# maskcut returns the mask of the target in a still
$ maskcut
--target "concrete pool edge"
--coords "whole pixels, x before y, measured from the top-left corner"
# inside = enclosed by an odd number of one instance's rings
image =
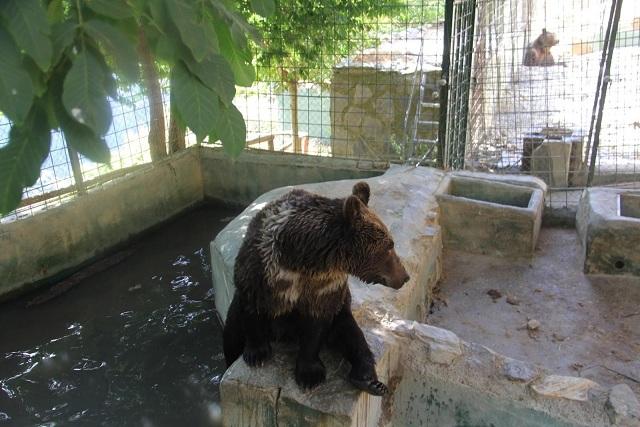
[[[488,406],[483,413],[471,413],[467,416],[476,422],[500,412],[507,425],[532,426],[638,426],[640,405],[629,387],[621,384],[607,389],[586,378],[555,375],[546,369],[499,354],[484,346],[464,341],[451,331],[417,322],[398,319],[380,321],[379,313],[361,309],[359,320],[376,357],[378,373],[395,391],[407,382],[422,380],[424,387],[409,394],[395,393],[390,397],[380,398],[357,392],[345,380],[347,371],[335,355],[323,354],[329,373],[326,383],[308,393],[301,392],[293,380],[294,350],[279,348],[274,359],[262,369],[250,369],[240,359],[225,373],[221,385],[222,406],[225,425],[236,426],[294,425],[304,419],[306,425],[378,426],[410,425],[411,416],[404,411],[422,400],[425,410],[444,388],[464,393],[474,401],[498,402],[500,406]],[[470,403],[453,399],[449,404],[459,410]],[[424,397],[429,387],[436,387],[436,396]],[[544,421],[539,423],[535,420],[539,417]]]
[[[406,291],[397,292],[378,286],[366,286],[350,278],[354,314],[362,327],[376,357],[379,377],[394,387],[403,387],[407,378],[431,378],[456,389],[460,387],[479,400],[490,397],[513,407],[502,416],[541,417],[560,426],[604,426],[626,417],[624,422],[635,422],[627,408],[637,406],[637,398],[630,389],[622,393],[627,406],[612,404],[609,391],[592,381],[582,378],[556,375],[544,369],[497,353],[486,347],[463,341],[450,331],[405,319],[423,318],[424,295],[440,276],[442,249],[439,210],[434,198],[435,190],[445,175],[438,171],[428,187],[407,202],[412,206],[425,205],[430,208],[410,212],[388,210],[389,202],[373,206],[394,233],[402,229],[401,224],[426,223],[420,230],[404,230],[403,238],[399,239],[401,249],[406,237],[413,252],[406,250],[399,252],[410,274],[424,284],[410,283]],[[328,353],[322,356],[328,368],[328,380],[317,389],[307,393],[301,392],[293,380],[292,371],[294,353],[290,349],[277,350],[275,358],[263,369],[251,370],[239,359],[226,371],[221,383],[222,408],[225,425],[273,425],[299,422],[303,418],[307,424],[338,425],[399,425],[403,422],[396,402],[388,398],[383,399],[355,391],[345,380],[345,365]],[[372,201],[385,194],[395,195],[400,190],[414,194],[413,187],[406,182],[398,184],[398,176],[428,169],[392,167],[386,174],[368,181],[374,190]],[[239,222],[229,226],[237,231],[248,223],[252,210],[258,210],[261,204],[286,191],[286,187],[263,196],[238,217]],[[344,181],[325,186],[321,183],[302,187],[336,197],[347,191],[354,181]],[[219,246],[230,239],[231,235],[212,241],[212,253],[220,253]],[[230,274],[233,257],[226,253],[226,274]],[[217,289],[216,294],[233,294],[227,289]],[[229,275],[225,283],[214,278],[214,282],[231,284]]]
[[[261,193],[286,184],[295,184],[321,180],[368,177],[384,173],[387,165],[379,162],[329,158],[248,150],[235,160],[225,155],[222,148],[201,145],[190,147],[157,162],[137,166],[123,175],[89,189],[86,194],[76,196],[65,202],[24,218],[0,224],[0,300],[6,300],[36,289],[44,288],[74,273],[84,266],[112,252],[141,234],[207,200],[226,205],[245,206]],[[252,179],[252,171],[261,171],[259,178]]]

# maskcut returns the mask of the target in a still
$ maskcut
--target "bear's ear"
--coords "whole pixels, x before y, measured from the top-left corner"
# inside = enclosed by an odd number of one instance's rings
[[[364,205],[358,196],[352,195],[345,200],[343,209],[345,217],[349,223],[353,224],[361,215],[362,210],[364,209]]]
[[[362,181],[355,184],[352,191],[352,194],[362,201],[367,206],[369,201],[370,195],[370,189],[369,185],[365,182]]]

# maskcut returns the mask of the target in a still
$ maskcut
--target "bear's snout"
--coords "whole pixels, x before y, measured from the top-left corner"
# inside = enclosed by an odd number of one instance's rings
[[[395,289],[399,289],[406,283],[410,280],[410,278],[409,274],[405,271],[403,267],[401,266],[403,273],[400,274],[396,280],[391,279],[393,280],[388,281],[387,285],[392,288]]]
[[[410,280],[410,278],[409,274],[405,272],[405,276],[402,280],[402,284],[404,284]]]

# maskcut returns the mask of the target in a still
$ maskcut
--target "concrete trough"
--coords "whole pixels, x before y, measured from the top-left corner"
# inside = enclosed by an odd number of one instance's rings
[[[618,195],[619,209],[619,215],[621,216],[635,218],[640,219],[640,193],[622,193]]]
[[[588,274],[609,274],[614,275],[623,274],[640,276],[640,253],[638,249],[640,242],[640,192],[621,189],[597,188],[590,188],[583,192],[578,208],[576,224],[582,246],[584,261],[584,272]]]
[[[493,180],[452,175],[445,178],[439,188],[436,195],[441,211],[441,225],[443,229],[443,239],[445,247],[477,253],[507,256],[531,256],[535,248],[541,224],[544,205],[544,186],[538,186],[536,180],[532,179],[531,183],[520,185]]]

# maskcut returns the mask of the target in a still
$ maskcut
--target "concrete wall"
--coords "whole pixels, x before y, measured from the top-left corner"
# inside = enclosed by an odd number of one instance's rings
[[[30,217],[0,225],[0,300],[60,279],[71,273],[84,263],[89,262],[140,233],[172,217],[206,198],[216,199],[231,204],[247,205],[261,194],[277,187],[313,182],[353,178],[367,178],[384,172],[384,166],[367,162],[267,153],[244,153],[237,160],[231,160],[218,149],[207,147],[193,147],[166,160],[144,167],[96,188],[61,205]]]
[[[358,156],[392,158],[399,158],[404,132],[404,121],[415,73],[411,73],[354,66],[334,69],[331,86],[331,104],[332,146],[333,154],[339,156]],[[425,101],[435,101],[430,94],[436,89],[435,81],[440,78],[441,70],[431,70],[425,73],[428,87],[434,87],[427,92]],[[439,109],[431,111],[431,116],[422,117],[423,120],[438,120]],[[430,133],[426,133],[420,137],[433,139],[438,131],[436,127]]]
[[[252,152],[245,152],[237,160],[231,160],[223,154],[222,150],[202,147],[202,169],[205,197],[228,203],[245,205],[249,204],[262,194],[275,188],[291,185],[348,179],[366,178],[382,174],[386,169],[386,165],[369,161],[364,161],[305,156],[286,153]]]
[[[198,149],[190,149],[169,159],[136,171],[89,191],[86,195],[80,196],[60,206],[21,220],[0,225],[0,298],[28,289],[35,283],[75,267],[152,226],[168,219],[202,199],[202,185]]]

